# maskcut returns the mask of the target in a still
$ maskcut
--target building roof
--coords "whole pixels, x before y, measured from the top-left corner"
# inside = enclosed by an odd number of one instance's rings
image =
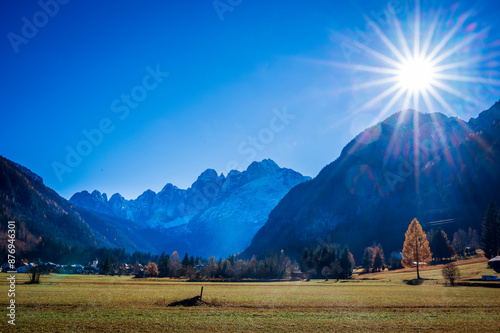
[[[495,262],[500,261],[500,256],[497,256],[493,258],[488,261],[489,262]]]

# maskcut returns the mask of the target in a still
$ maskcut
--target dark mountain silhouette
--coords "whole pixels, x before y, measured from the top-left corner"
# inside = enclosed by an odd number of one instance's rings
[[[438,113],[424,114],[410,110],[392,115],[384,121],[362,132],[343,149],[339,158],[324,168],[313,180],[297,185],[285,196],[271,213],[265,225],[258,231],[251,244],[244,252],[245,257],[268,254],[270,250],[282,251],[297,258],[304,247],[317,246],[326,241],[348,245],[357,258],[361,257],[364,248],[379,241],[386,252],[402,249],[404,234],[413,217],[417,217],[426,229],[441,227],[448,232],[470,227],[480,230],[481,219],[488,203],[493,200],[498,202],[500,198],[500,105],[498,101],[493,107],[467,122]]]
[[[49,239],[60,241],[65,244],[86,247],[122,247],[129,251],[136,250],[158,252],[162,236],[155,231],[141,226],[140,228],[126,220],[108,216],[96,214],[87,210],[75,207],[65,199],[60,196],[53,190],[44,185],[42,178],[25,167],[0,156],[0,219],[2,236],[6,236],[9,221],[16,221],[16,248],[22,252],[30,250],[39,242],[43,242]],[[6,241],[0,246],[6,246]]]

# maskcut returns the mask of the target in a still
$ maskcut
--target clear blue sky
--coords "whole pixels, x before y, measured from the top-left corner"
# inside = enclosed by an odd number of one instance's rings
[[[0,1],[1,109],[0,154],[29,168],[44,178],[45,183],[67,198],[77,191],[98,189],[109,194],[119,192],[127,198],[134,198],[147,189],[158,191],[168,182],[187,189],[207,167],[226,174],[230,168],[244,169],[253,161],[272,157],[280,166],[292,168],[306,175],[315,176],[324,166],[337,158],[344,145],[374,120],[390,98],[364,104],[388,88],[376,85],[367,89],[356,89],[364,83],[377,78],[377,73],[357,70],[357,65],[380,66],[380,62],[366,47],[389,56],[390,52],[379,36],[367,29],[367,20],[374,20],[390,41],[397,45],[397,34],[387,18],[380,14],[388,10],[388,1],[249,1],[129,1],[68,1],[42,0],[43,7],[36,1]],[[434,110],[468,119],[491,105],[500,98],[498,81],[500,28],[498,24],[499,4],[495,1],[426,1],[421,6],[422,41],[438,12],[438,25],[430,45],[437,45],[459,20],[464,19],[441,51],[467,41],[449,57],[466,63],[452,72],[472,79],[461,82],[447,81],[455,92],[475,97],[465,102],[458,94],[442,91],[442,97],[454,110],[448,110],[437,102]],[[415,1],[392,1],[404,35],[411,40]],[[397,101],[386,111],[391,114],[401,109],[404,101]],[[67,160],[68,149],[82,152],[79,158]],[[475,77],[489,78],[487,82],[476,82]],[[94,134],[89,141],[84,131]],[[428,111],[421,102],[419,111]]]

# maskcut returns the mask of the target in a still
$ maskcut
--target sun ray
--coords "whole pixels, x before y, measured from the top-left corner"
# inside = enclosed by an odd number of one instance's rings
[[[386,165],[390,157],[395,154],[395,145],[396,145],[399,133],[403,119],[402,114],[405,111],[401,111],[397,118],[396,125],[395,123],[394,129],[391,135],[391,139],[390,140],[387,148],[384,154],[384,160],[383,164]]]
[[[405,57],[380,29],[378,25],[377,25],[366,16],[365,15],[365,19],[369,20],[369,22],[373,22],[376,28],[376,33],[379,37],[398,59],[400,62],[404,61]],[[392,63],[396,65],[397,65],[397,62]]]
[[[486,56],[480,55],[473,57],[470,58],[466,60],[450,63],[437,66],[434,66],[434,70],[436,73],[453,69],[455,69],[468,66],[472,64],[475,64],[483,62],[487,60],[497,58],[500,54],[499,52],[490,52],[492,53]]]
[[[413,57],[416,58],[420,57],[420,2],[421,1],[417,0],[415,2],[415,10],[414,31],[414,48]]]
[[[387,103],[385,107],[380,111],[375,119],[375,122],[379,122],[383,120],[386,116],[389,110],[401,97],[404,93],[405,92],[404,88],[400,88],[398,92],[392,96],[391,100]]]
[[[436,73],[435,76],[436,78],[444,80],[458,81],[472,83],[485,83],[487,82],[485,78],[481,77],[466,76],[462,75],[448,74],[440,73]],[[500,85],[500,80],[496,79],[490,79],[489,78],[488,83],[492,85]]]
[[[433,66],[435,66],[448,57],[474,41],[479,38],[480,34],[485,30],[487,30],[490,28],[486,28],[480,32],[476,34],[474,34],[464,39],[462,42],[458,43],[438,56],[434,57],[435,58],[430,61],[431,62]]]
[[[417,166],[420,166],[420,142],[419,138],[420,134],[419,113],[420,112],[413,112],[413,146],[414,160],[413,158],[414,166],[415,187],[415,191],[418,195],[419,191],[419,177],[420,173]]]
[[[445,110],[445,111],[450,112],[453,114],[454,114],[454,112],[450,105],[442,98],[440,94],[436,92],[436,91],[433,87],[429,87],[427,91],[432,95]]]
[[[410,108],[410,104],[411,94],[410,90],[407,89],[402,108],[404,109],[402,110],[408,110]]]
[[[396,82],[391,88],[389,88],[380,94],[376,96],[364,104],[359,108],[353,111],[356,113],[360,112],[369,108],[376,103],[393,93],[397,90],[401,88],[399,86]]]
[[[443,134],[444,131],[440,125],[435,113],[431,113],[430,115],[433,120],[433,124],[436,129],[439,140],[441,145],[442,151],[444,155],[446,162],[453,168],[455,168],[455,162],[452,155],[451,154],[450,150],[445,148],[448,146],[445,137]]]
[[[463,24],[467,18],[469,16],[465,13],[459,17],[459,18],[456,23],[453,27],[445,36],[440,42],[432,51],[428,56],[428,59],[433,59],[441,50],[455,34],[458,30]]]
[[[376,87],[386,84],[391,83],[397,82],[399,78],[392,76],[394,77],[389,77],[381,79],[370,81],[362,84],[356,85],[351,86],[340,89],[335,90],[336,93],[340,93],[348,91],[357,91],[369,88]]]
[[[421,53],[423,55],[427,54],[427,52],[430,46],[432,38],[436,29],[439,18],[441,12],[440,8],[435,15],[430,27],[429,27],[427,36],[422,46]]]
[[[407,58],[411,57],[411,53],[405,37],[404,36],[399,19],[396,17],[394,17],[394,23],[396,32],[398,39],[399,43],[400,42],[403,49],[403,53],[405,54],[405,58]]]
[[[480,104],[479,100],[478,100],[467,95],[465,95],[457,90],[439,81],[435,80],[431,82],[432,85],[438,88],[464,100],[465,101],[471,102],[475,104]]]
[[[394,75],[398,73],[397,69],[392,68],[382,67],[371,66],[355,64],[351,64],[336,62],[319,62],[317,63],[322,63],[328,65],[328,66],[344,68],[348,69],[352,69],[369,72],[384,74],[390,74]]]
[[[376,51],[364,45],[360,45],[360,48],[364,50],[368,53],[385,62],[390,65],[394,66],[394,67],[398,65],[398,62]]]
[[[435,112],[433,104],[430,99],[429,96],[428,92],[426,90],[422,92],[422,97],[424,101],[426,107],[429,113],[430,112]]]

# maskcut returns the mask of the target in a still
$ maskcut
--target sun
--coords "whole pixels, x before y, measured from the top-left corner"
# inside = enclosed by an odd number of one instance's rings
[[[435,70],[430,61],[420,57],[414,58],[412,57],[403,61],[397,70],[398,71],[397,76],[398,82],[400,87],[408,91],[415,93],[421,93],[427,91],[433,82],[434,78]]]
[[[350,109],[347,118],[367,112],[374,114],[373,124],[384,120],[392,111],[410,109],[432,113],[441,112],[456,116],[468,105],[483,106],[484,99],[479,92],[478,85],[487,87],[491,91],[500,85],[499,74],[491,69],[498,64],[500,52],[475,46],[485,44],[490,26],[480,27],[474,19],[473,9],[454,14],[455,20],[448,20],[443,9],[432,7],[421,16],[420,1],[416,0],[412,12],[402,23],[395,14],[386,28],[365,15],[368,27],[364,44],[360,38],[346,37],[343,43],[351,48],[351,55],[358,53],[365,58],[357,63],[347,62],[328,62],[329,65],[351,70],[350,75],[357,74],[352,84],[335,90],[336,94],[348,92],[368,91],[367,98],[359,98]],[[491,43],[492,47],[500,46],[500,41],[496,44]]]

